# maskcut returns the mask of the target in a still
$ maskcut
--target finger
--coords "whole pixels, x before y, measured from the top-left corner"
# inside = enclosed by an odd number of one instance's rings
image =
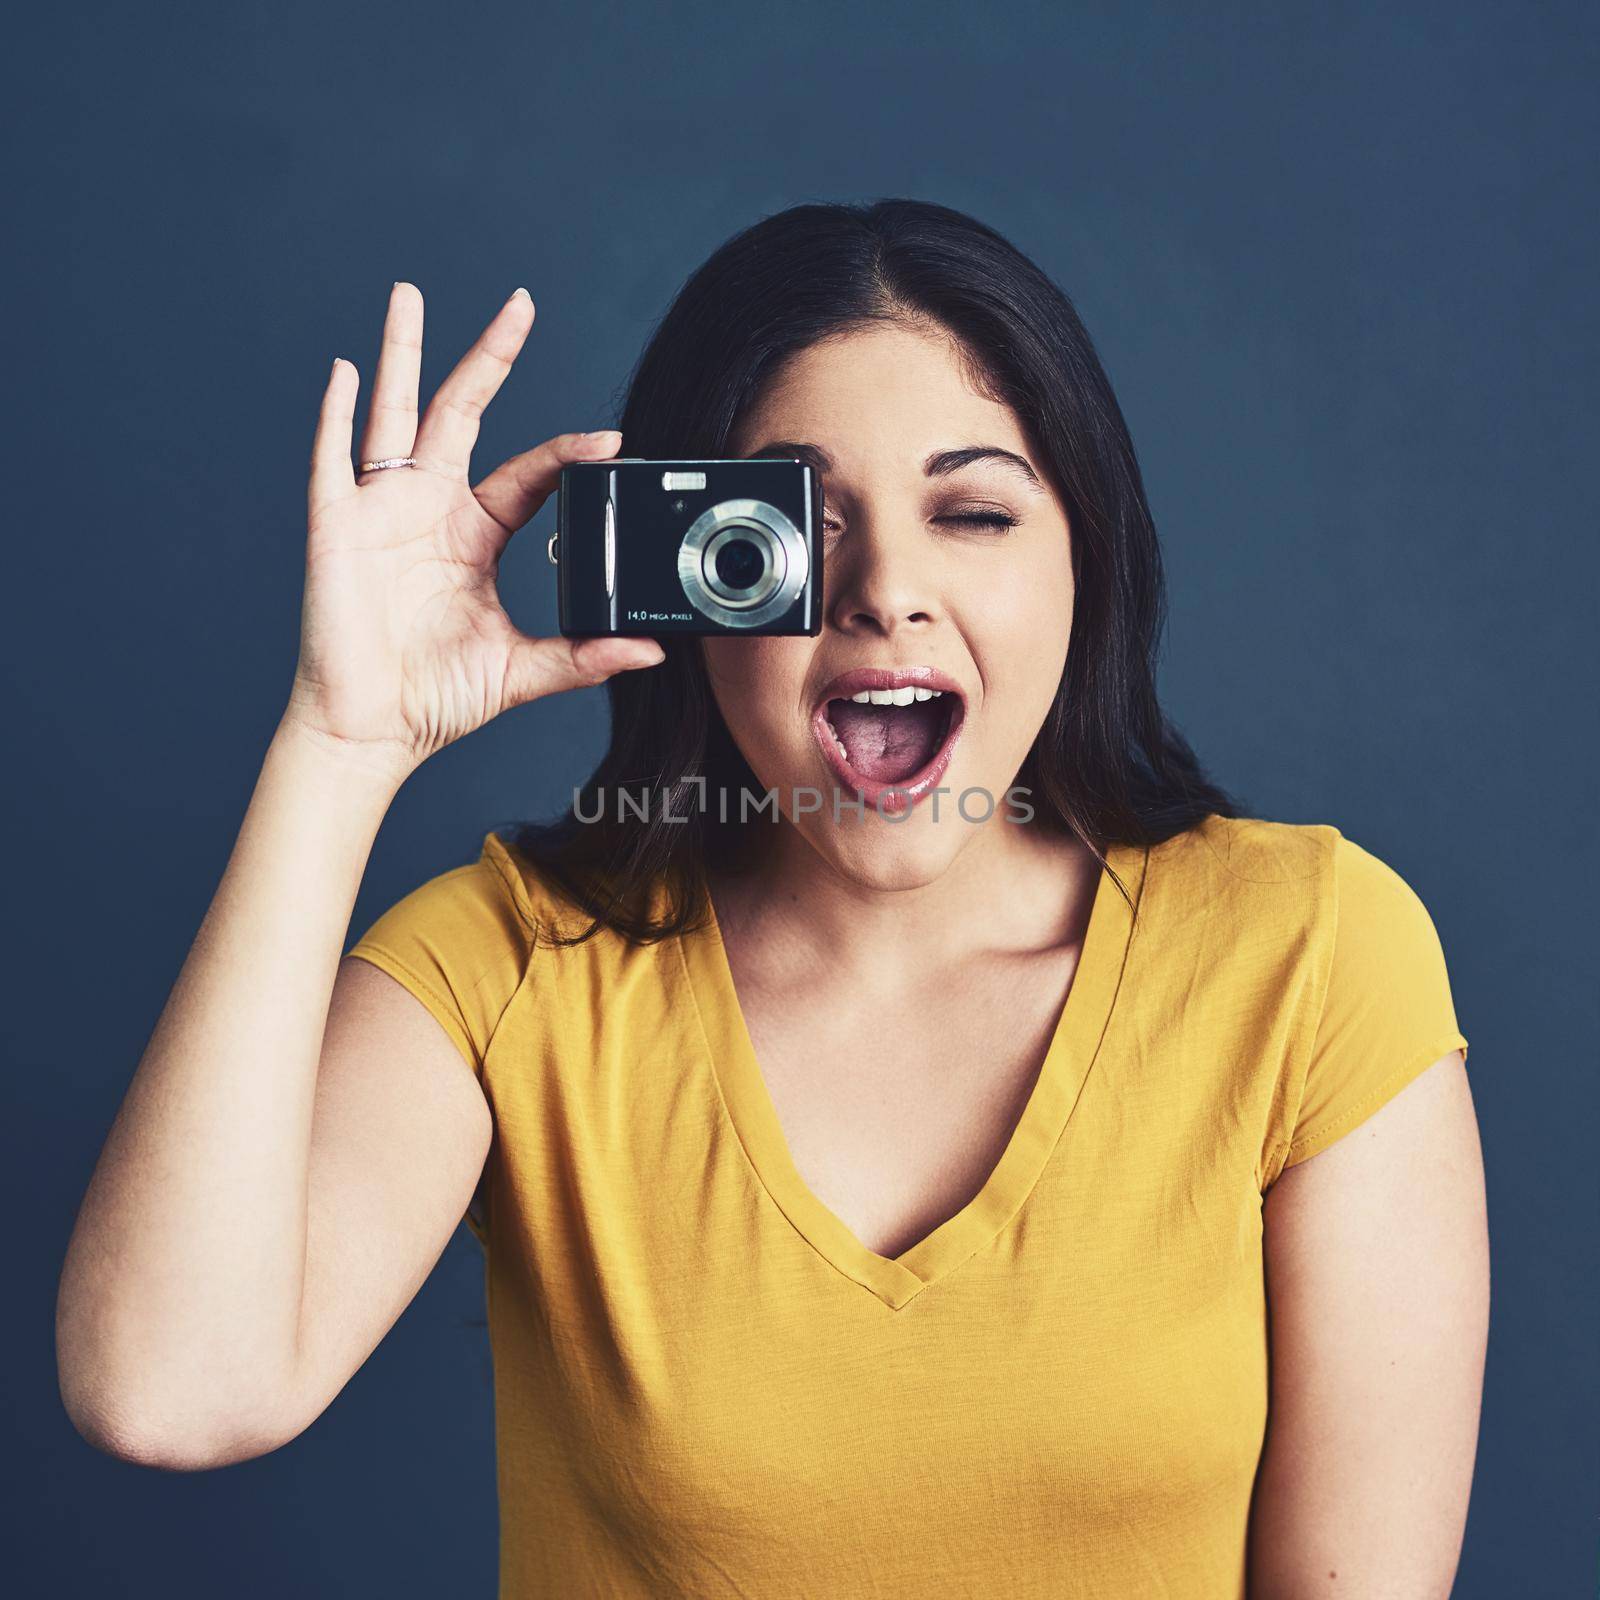
[[[533,517],[559,485],[561,468],[569,462],[604,459],[620,448],[621,434],[615,430],[602,430],[596,433],[568,433],[559,435],[526,452],[511,458],[493,471],[473,491],[479,503],[503,529],[502,549],[509,536]]]
[[[431,469],[466,476],[482,413],[504,382],[533,322],[534,308],[526,289],[516,290],[440,386],[423,416],[411,453]]]
[[[657,665],[666,657],[660,644],[650,638],[610,636],[573,640],[562,637],[536,638],[522,635],[512,649],[507,667],[506,704],[516,705],[566,690],[598,684],[620,671]]]
[[[416,435],[424,311],[422,295],[415,285],[399,280],[391,290],[359,462],[411,455]]]
[[[313,519],[330,505],[355,493],[357,488],[351,458],[351,444],[355,403],[359,388],[359,377],[354,366],[343,358],[336,358],[324,391],[313,447],[308,493],[309,514]]]

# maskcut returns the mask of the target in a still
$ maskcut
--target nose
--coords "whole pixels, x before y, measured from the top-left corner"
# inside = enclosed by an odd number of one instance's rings
[[[825,610],[829,624],[843,633],[889,638],[907,629],[920,631],[934,624],[942,613],[936,591],[934,566],[925,547],[912,537],[897,536],[884,527],[858,523],[840,538],[825,562]]]

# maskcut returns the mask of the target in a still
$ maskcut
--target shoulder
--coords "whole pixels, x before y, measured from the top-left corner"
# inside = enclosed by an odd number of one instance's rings
[[[536,875],[492,833],[484,837],[477,858],[434,874],[392,902],[362,936],[361,944],[422,937],[465,956],[488,946],[529,948],[540,919],[540,909],[546,895]]]
[[[485,886],[492,885],[495,894],[513,909],[531,936],[542,926],[550,926],[560,918],[562,899],[554,883],[534,861],[516,848],[514,843],[491,831],[484,836],[478,861],[474,866]]]
[[[1281,1171],[1326,1147],[1431,1062],[1466,1042],[1458,1029],[1440,940],[1423,901],[1398,869],[1334,825],[1213,816],[1152,849],[1140,915],[1148,910],[1144,1000],[1166,1024],[1227,1042],[1228,1059],[1249,1064],[1251,1079],[1267,1090],[1259,1157],[1263,1192]]]
[[[1296,906],[1335,925],[1341,910],[1363,920],[1415,920],[1423,904],[1406,879],[1389,863],[1329,823],[1294,823],[1257,818],[1228,818],[1212,814],[1195,827],[1155,848],[1167,868],[1193,880],[1208,879],[1217,890],[1230,891],[1238,886],[1273,892],[1254,897],[1287,907]]]
[[[1293,823],[1255,818],[1212,817],[1152,851],[1152,876],[1157,906],[1156,925],[1177,939],[1186,929],[1205,942],[1206,960],[1224,971],[1290,986],[1308,1024],[1322,1018],[1324,1034],[1342,1018],[1369,1008],[1394,1005],[1397,993],[1436,997],[1444,983],[1443,952],[1431,914],[1407,877],[1391,863],[1329,823]]]
[[[566,900],[553,880],[531,859],[494,831],[483,835],[477,858],[433,875],[391,902],[347,952],[393,968],[401,963],[413,973],[446,980],[453,989],[473,988],[492,976],[492,986],[504,990],[518,982],[532,960],[535,949],[550,942],[550,936],[586,926],[587,920]]]
[[[617,928],[594,916],[565,885],[560,877],[519,845],[515,838],[492,832],[485,837],[478,867],[488,880],[491,874],[505,903],[514,908],[545,962],[606,968],[632,964],[647,956],[658,959],[660,952],[653,946],[636,943]],[[651,918],[666,914],[668,895],[662,882],[651,881],[636,898],[625,899],[630,910],[643,909]]]
[[[1175,937],[1186,929],[1202,929],[1214,956],[1225,945],[1235,957],[1258,956],[1277,968],[1292,953],[1301,966],[1332,932],[1336,892],[1334,864],[1342,835],[1332,825],[1292,823],[1260,818],[1235,818],[1211,814],[1191,828],[1151,848],[1148,892],[1154,926]]]
[[[1302,824],[1252,817],[1228,817],[1212,814],[1186,833],[1156,848],[1166,850],[1176,845],[1192,854],[1202,854],[1207,865],[1238,883],[1287,885],[1297,883],[1312,886],[1327,873],[1340,831],[1329,824]]]
[[[1360,985],[1380,975],[1387,962],[1427,957],[1437,946],[1437,935],[1426,905],[1406,877],[1388,861],[1329,823],[1300,823],[1212,815],[1192,829],[1157,847],[1152,859],[1160,862],[1161,875],[1190,897],[1233,907],[1256,928],[1297,934],[1319,975],[1319,991],[1331,983]]]

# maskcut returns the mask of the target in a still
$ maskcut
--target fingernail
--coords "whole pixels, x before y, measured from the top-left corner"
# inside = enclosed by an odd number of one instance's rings
[[[585,441],[598,443],[603,442],[607,443],[621,439],[620,431],[613,429],[605,429],[588,432],[583,435]]]
[[[525,300],[532,300],[528,290],[524,287],[519,286],[513,293],[510,298],[514,299],[520,296]]]
[[[644,668],[660,664],[665,658],[665,651],[657,644],[648,655],[635,659],[629,663],[630,667]]]

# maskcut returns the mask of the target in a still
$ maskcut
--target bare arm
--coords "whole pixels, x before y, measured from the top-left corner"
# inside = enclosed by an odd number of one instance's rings
[[[1363,1124],[1320,1153],[1282,1173],[1265,1200],[1272,1372],[1269,1428],[1252,1511],[1250,1538],[1250,1600],[1444,1600],[1451,1592],[1461,1548],[1476,1452],[1489,1312],[1489,1260],[1483,1163],[1470,1089],[1461,1054],[1454,1051],[1428,1069]]]
[[[63,1402],[79,1431],[102,1450],[175,1469],[221,1464],[273,1449],[307,1425],[357,1368],[421,1284],[460,1219],[488,1149],[489,1115],[479,1087],[437,1022],[391,978],[339,957],[372,842],[394,794],[421,760],[513,705],[661,659],[650,641],[534,639],[519,633],[499,605],[493,582],[502,548],[556,487],[562,462],[614,453],[619,439],[565,434],[505,463],[475,487],[466,477],[479,414],[501,384],[532,323],[533,304],[521,293],[506,303],[416,421],[423,303],[414,286],[395,285],[361,458],[416,455],[417,467],[356,476],[350,456],[357,378],[348,363],[336,363],[325,393],[313,452],[301,649],[289,705],[267,752],[232,855],[105,1142],[70,1239],[56,1304],[58,1371]]]
[[[231,858],[111,1129],[79,1214],[64,1268],[58,1305],[58,1353],[63,1400],[79,1429],[102,1449],[166,1465],[197,1465],[253,1454],[277,1441],[285,1404],[299,1389],[298,1350],[307,1236],[308,1161],[326,1012],[357,889],[394,786],[376,766],[370,770],[287,724],[272,740]],[[458,1186],[460,1132],[476,1120],[457,1083],[451,1085],[441,1167],[423,1170],[423,1190],[438,1203]]]
[[[295,1436],[317,1418],[381,1340],[416,1294],[459,1224],[483,1169],[493,1132],[490,1112],[474,1075],[436,1018],[399,982],[364,960],[342,961],[330,1008],[317,1083],[308,1179],[308,1223],[298,1368],[275,1442]]]

